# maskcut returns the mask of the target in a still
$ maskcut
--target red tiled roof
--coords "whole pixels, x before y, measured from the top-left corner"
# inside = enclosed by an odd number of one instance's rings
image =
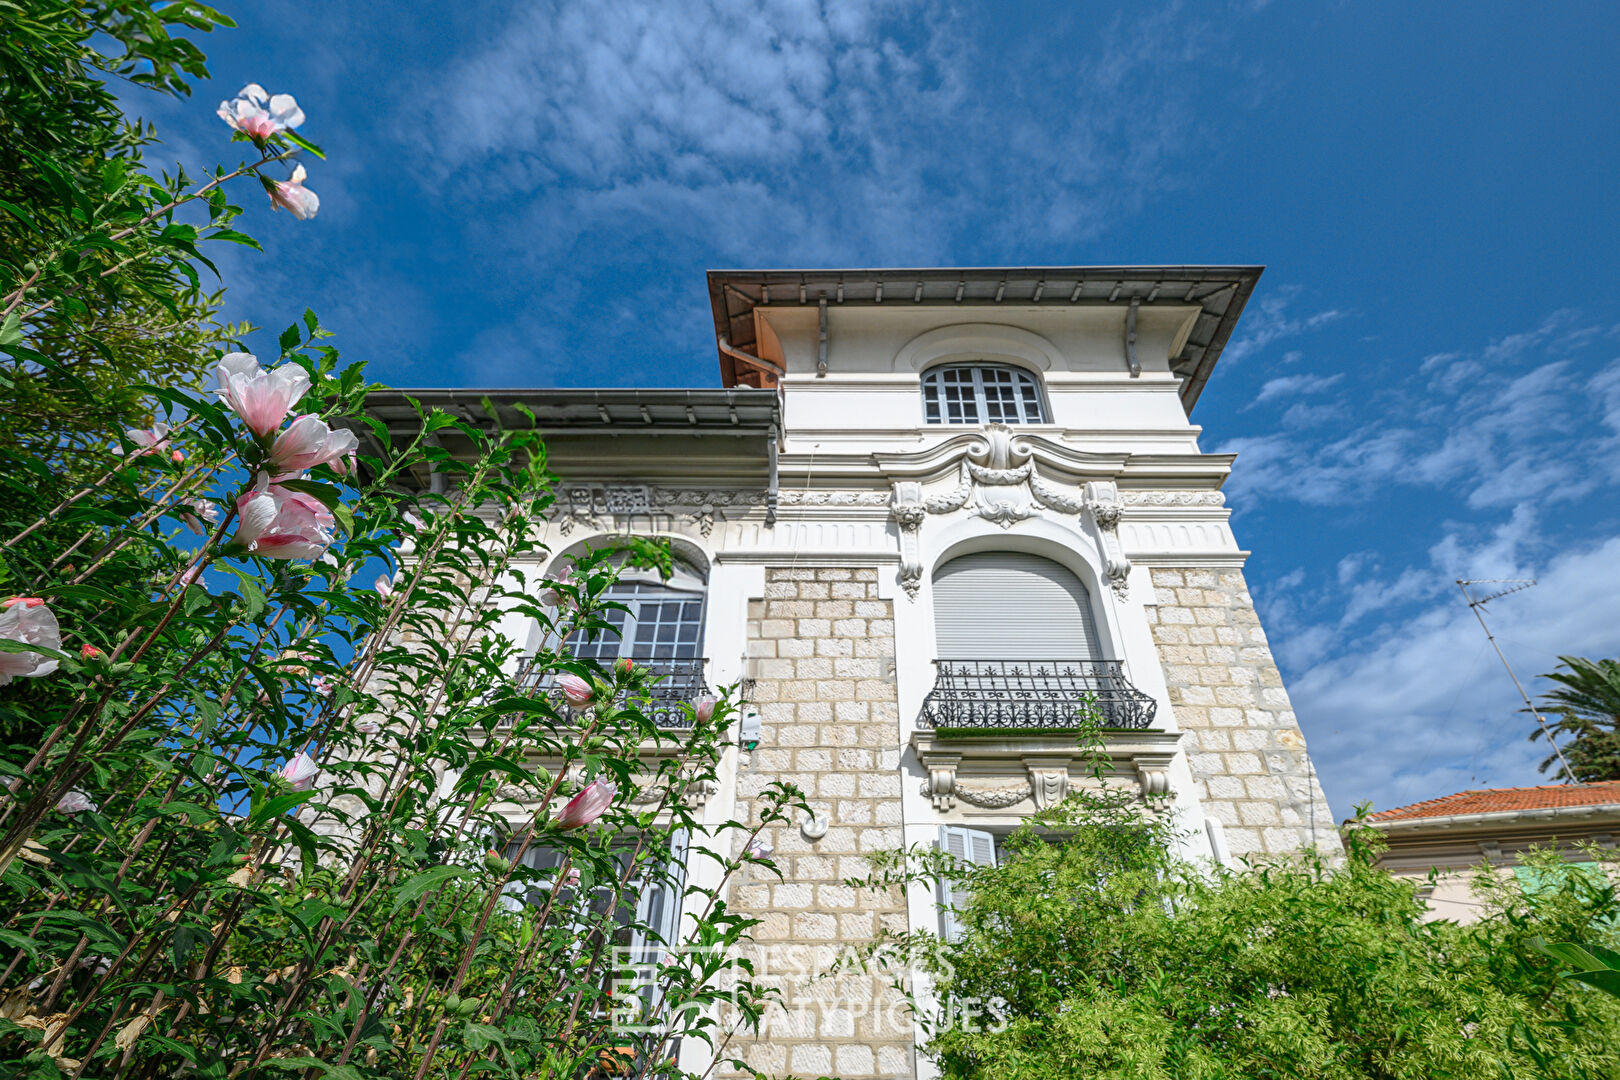
[[[1370,814],[1367,821],[1384,822],[1480,813],[1490,813],[1612,804],[1620,804],[1620,780],[1580,785],[1549,785],[1526,787],[1471,790]]]

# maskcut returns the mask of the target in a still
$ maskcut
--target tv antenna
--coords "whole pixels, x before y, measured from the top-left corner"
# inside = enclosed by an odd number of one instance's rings
[[[1574,774],[1541,713],[1535,708],[1483,617],[1483,609],[1490,601],[1533,587],[1538,583],[1535,579],[1458,579],[1456,583],[1521,696],[1528,712],[1535,716],[1563,769],[1564,774],[1571,783],[1578,785],[1582,782]],[[1477,598],[1470,594],[1469,586],[1494,585],[1496,590]]]

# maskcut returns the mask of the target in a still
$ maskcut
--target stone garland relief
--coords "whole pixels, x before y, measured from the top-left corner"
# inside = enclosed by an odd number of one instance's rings
[[[923,752],[919,757],[929,774],[920,786],[921,793],[930,798],[934,808],[941,812],[951,810],[958,800],[969,805],[994,810],[1009,808],[1030,799],[1039,811],[1063,802],[1071,788],[1070,761],[1026,757],[1027,780],[1024,784],[991,788],[965,785],[959,782],[958,773],[964,754]],[[1149,798],[1168,795],[1170,791],[1169,766],[1172,752],[1140,756],[1127,766],[1134,769],[1140,795]]]
[[[1122,507],[1116,483],[1109,481],[1088,481],[1079,497],[1071,495],[1039,476],[1032,447],[1004,424],[987,425],[983,440],[968,449],[961,460],[957,487],[924,499],[920,481],[895,481],[890,510],[900,530],[902,543],[901,582],[910,599],[917,599],[923,571],[919,542],[920,527],[929,514],[948,514],[966,508],[970,513],[1007,529],[1016,522],[1048,512],[1064,515],[1088,513],[1104,556],[1107,581],[1121,600],[1128,597],[1128,578],[1131,566],[1119,541],[1118,528]]]

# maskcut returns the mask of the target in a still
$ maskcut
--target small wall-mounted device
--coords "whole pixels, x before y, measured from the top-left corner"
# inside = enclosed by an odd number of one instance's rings
[[[801,833],[808,840],[813,842],[819,840],[825,836],[829,827],[828,821],[819,815],[812,812],[802,814],[800,820]]]
[[[758,709],[751,705],[744,708],[739,727],[739,740],[743,749],[750,752],[757,748],[762,734],[762,722]]]

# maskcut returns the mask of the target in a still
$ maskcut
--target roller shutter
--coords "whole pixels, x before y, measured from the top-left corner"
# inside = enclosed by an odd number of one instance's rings
[[[938,658],[961,660],[1058,660],[1103,659],[1088,591],[1074,573],[1056,562],[1024,553],[988,552],[964,555],[945,564],[935,574],[933,588]]]

